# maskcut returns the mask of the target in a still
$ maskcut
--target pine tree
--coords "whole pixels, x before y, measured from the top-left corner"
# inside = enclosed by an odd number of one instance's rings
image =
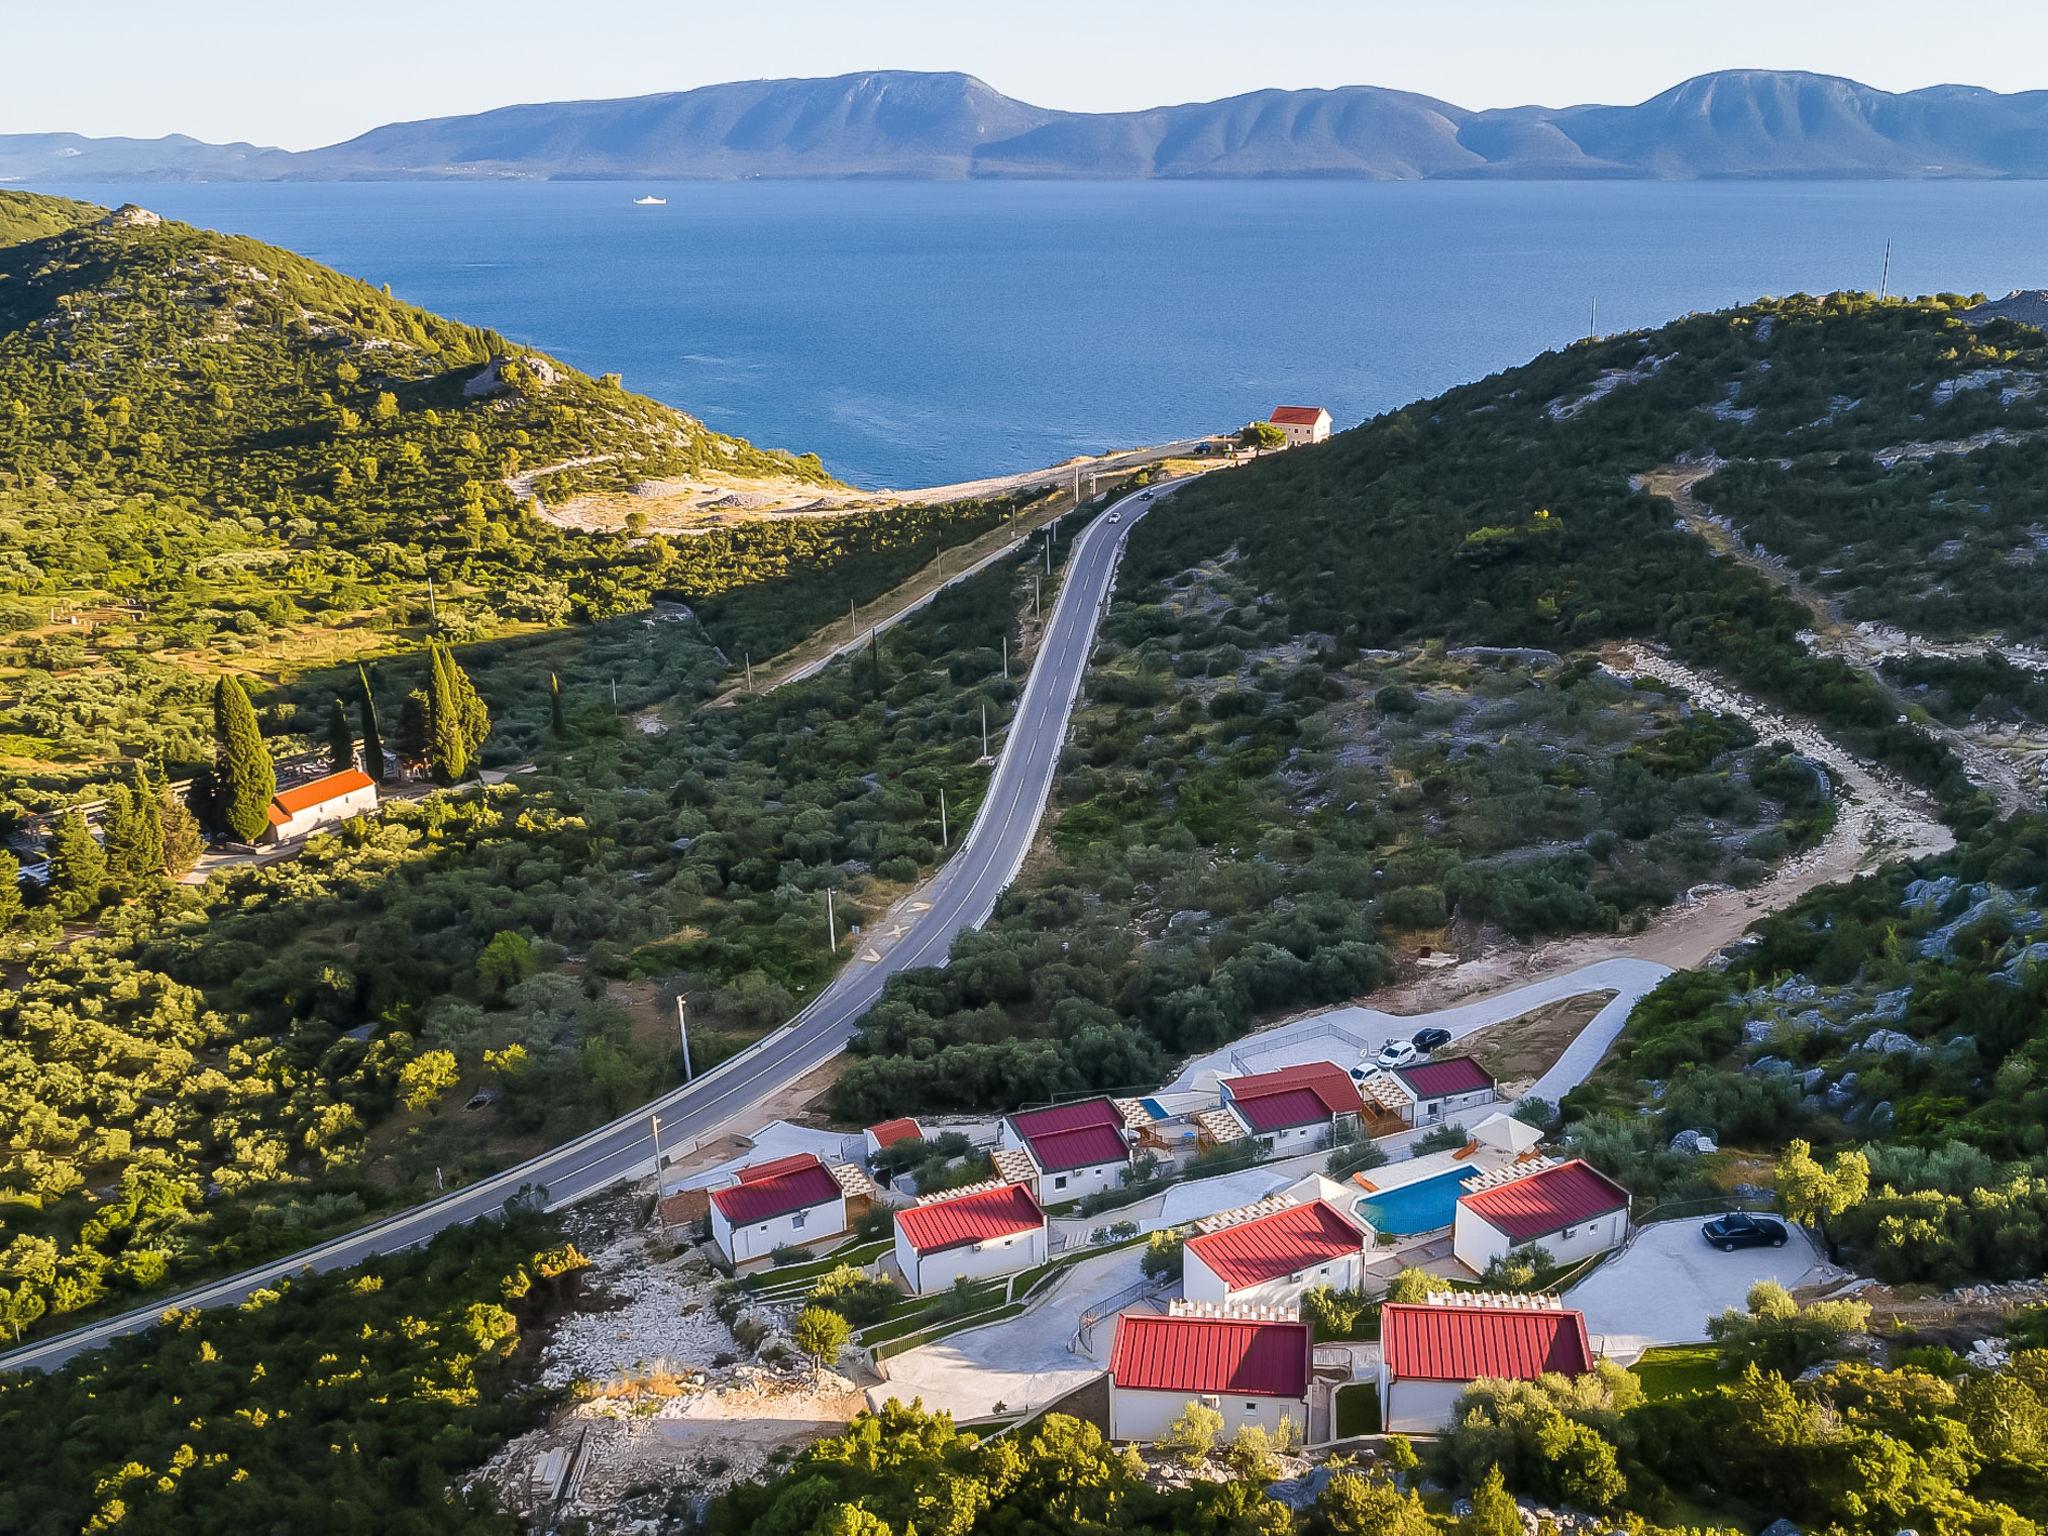
[[[198,820],[184,799],[173,793],[160,764],[150,774],[151,789],[158,807],[163,850],[162,865],[165,874],[174,877],[184,874],[194,867],[205,845]]]
[[[82,813],[73,809],[59,821],[49,847],[49,888],[51,904],[60,916],[68,918],[89,914],[101,906],[106,880],[106,860],[98,842],[93,838]]]
[[[14,854],[0,848],[0,933],[5,933],[17,923],[23,911],[23,904],[20,886],[20,865]]]
[[[277,790],[274,764],[262,737],[250,699],[238,680],[226,676],[217,680],[214,699],[215,765],[213,788],[215,806],[222,826],[230,835],[245,843],[254,841],[267,827],[269,806]]]
[[[550,723],[553,734],[559,738],[566,737],[567,733],[561,687],[558,675],[551,672],[549,682]]]
[[[364,669],[359,666],[358,670],[360,690],[359,707],[362,729],[361,740],[364,771],[375,781],[382,783],[385,777],[383,749],[378,723],[374,694]]]
[[[327,730],[328,753],[331,771],[338,773],[353,769],[356,765],[356,745],[346,707],[340,697],[336,696],[332,701]]]

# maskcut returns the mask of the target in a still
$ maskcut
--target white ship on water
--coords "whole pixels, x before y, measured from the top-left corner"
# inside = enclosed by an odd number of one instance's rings
[[[650,194],[642,196],[634,200],[634,206],[666,206],[667,199],[663,197],[658,197]]]

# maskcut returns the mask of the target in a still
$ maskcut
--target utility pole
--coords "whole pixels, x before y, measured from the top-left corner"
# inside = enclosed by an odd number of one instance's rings
[[[1034,621],[1038,620],[1041,616],[1041,579],[1034,574]]]
[[[1010,680],[1009,658],[1007,636],[1006,632],[1002,638],[1002,667],[1003,677],[1006,682]]]
[[[750,651],[745,653],[746,690],[751,694],[754,690],[753,676]]]
[[[985,702],[981,705],[981,726],[982,748],[981,756],[985,759],[989,757],[988,721],[987,706]]]
[[[616,713],[618,706],[618,683],[615,675],[611,682],[611,692],[613,705]]]
[[[1053,569],[1053,551],[1054,529],[1052,525],[1048,525],[1045,552],[1046,574],[1051,574]]]
[[[1879,297],[1882,301],[1888,294],[1888,276],[1892,242],[1888,236],[1885,243]]]
[[[1597,295],[1589,299],[1589,322],[1588,337],[1589,341],[1597,339]]]
[[[651,1132],[654,1144],[657,1186],[657,1201],[664,1197],[663,1160],[659,1133],[660,1129],[660,1119],[658,1114],[650,1114]]]
[[[825,892],[827,899],[828,938],[831,951],[836,954],[837,947],[836,924],[834,905],[834,889],[828,885]]]
[[[685,996],[679,993],[676,999],[678,1024],[682,1058],[686,1083],[694,1079],[694,1073],[687,1030],[687,1005]]]
[[[431,577],[427,581],[430,608],[430,627],[438,628],[438,617],[437,604],[434,583]]]
[[[945,794],[942,784],[939,789],[939,803],[942,831],[942,849],[950,843]]]

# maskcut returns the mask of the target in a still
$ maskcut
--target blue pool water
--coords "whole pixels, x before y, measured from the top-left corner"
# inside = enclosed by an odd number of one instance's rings
[[[1453,1170],[1443,1174],[1363,1198],[1355,1206],[1356,1211],[1378,1231],[1399,1235],[1426,1232],[1453,1225],[1456,1202],[1462,1192],[1462,1180],[1470,1176],[1465,1170]]]
[[[1140,1101],[1143,1108],[1157,1121],[1162,1121],[1169,1118],[1167,1112],[1157,1099],[1148,1097]]]

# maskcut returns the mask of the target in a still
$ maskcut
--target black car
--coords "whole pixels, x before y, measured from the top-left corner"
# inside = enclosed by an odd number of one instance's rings
[[[1416,1032],[1412,1038],[1412,1043],[1420,1052],[1427,1053],[1437,1050],[1450,1043],[1452,1039],[1451,1033],[1445,1029],[1437,1027],[1429,1027]]]
[[[1787,1243],[1789,1234],[1784,1224],[1774,1219],[1742,1212],[1736,1212],[1714,1218],[1702,1225],[1702,1234],[1709,1244],[1725,1252],[1746,1247],[1782,1247]]]

